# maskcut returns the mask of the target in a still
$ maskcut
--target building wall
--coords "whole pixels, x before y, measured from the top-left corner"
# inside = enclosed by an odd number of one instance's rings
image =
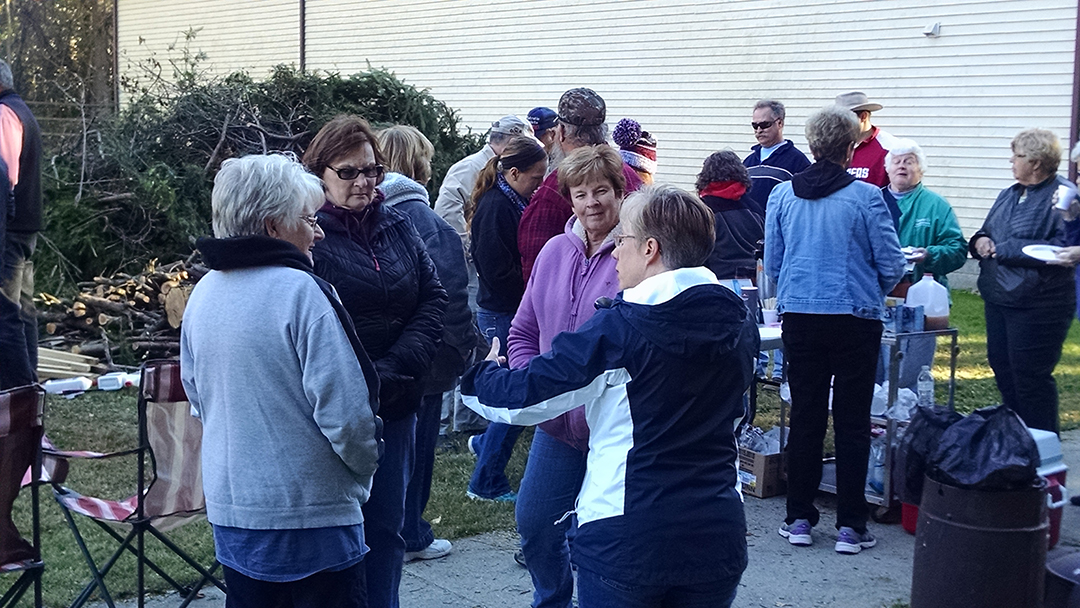
[[[539,104],[554,108],[563,90],[588,85],[606,98],[610,125],[633,116],[658,138],[658,180],[690,187],[704,157],[726,147],[745,155],[755,142],[749,124],[753,102],[765,96],[780,99],[789,108],[785,135],[807,152],[802,132],[806,116],[844,91],[861,90],[886,107],[874,115],[874,123],[897,136],[914,138],[926,149],[929,165],[925,183],[951,200],[966,235],[976,231],[998,191],[1011,183],[1009,141],[1018,131],[1030,127],[1050,128],[1067,142],[1071,110],[1077,5],[1061,0],[835,0],[595,0],[585,5],[574,0],[307,0],[307,68],[353,73],[371,66],[386,68],[456,108],[467,126],[480,131],[501,115],[526,112]],[[150,11],[146,0],[120,0],[121,48],[129,48],[144,29],[160,41],[198,21],[204,28],[195,41],[217,65],[262,71],[277,61],[296,62],[296,27],[284,24],[292,7],[270,0],[245,3],[242,10],[211,12],[206,0]],[[939,38],[924,37],[924,27],[940,22]],[[268,35],[233,34],[253,24]]]
[[[255,75],[266,73],[271,67],[282,63],[297,64],[299,56],[299,0],[245,0],[241,2],[226,2],[219,0],[183,0],[172,2],[157,0],[118,0],[118,34],[120,70],[125,76],[142,77],[139,63],[152,58],[164,64],[163,77],[172,76],[167,60],[180,60],[184,46],[192,53],[203,52],[207,57],[199,62],[199,68],[219,75],[243,68]],[[187,39],[187,32],[193,32],[194,38]]]

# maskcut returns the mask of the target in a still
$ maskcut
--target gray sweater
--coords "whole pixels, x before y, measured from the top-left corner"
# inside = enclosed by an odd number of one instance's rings
[[[181,340],[182,381],[195,414],[203,421],[202,473],[209,522],[216,525],[253,529],[300,529],[360,524],[363,520],[361,505],[367,500],[378,457],[374,418],[363,373],[335,311],[311,275],[296,269],[271,266],[210,272],[197,284],[185,309]]]

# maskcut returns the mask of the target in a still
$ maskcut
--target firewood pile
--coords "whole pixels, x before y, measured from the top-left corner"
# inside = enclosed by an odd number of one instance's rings
[[[154,259],[143,272],[133,275],[118,273],[109,277],[99,277],[78,284],[79,291],[72,300],[41,293],[39,303],[39,320],[48,336],[39,342],[40,346],[67,351],[104,360],[111,366],[113,355],[121,348],[130,348],[138,359],[175,356],[179,354],[179,328],[188,298],[196,282],[208,272],[207,268],[195,262],[195,254],[186,259],[159,267]]]

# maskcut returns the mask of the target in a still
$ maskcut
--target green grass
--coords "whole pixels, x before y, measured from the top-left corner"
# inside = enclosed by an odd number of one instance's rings
[[[966,292],[953,292],[953,305],[950,316],[950,324],[958,329],[958,348],[955,399],[956,410],[967,414],[975,409],[1000,403],[1001,398],[996,386],[993,373],[986,359],[986,333],[982,299],[977,295]],[[1059,395],[1059,419],[1062,430],[1080,428],[1080,324],[1074,320],[1064,345],[1061,359],[1055,372]],[[936,380],[936,401],[943,404],[947,402],[947,379],[949,375],[949,341],[940,338],[932,372]],[[759,411],[756,424],[766,430],[777,424],[779,419],[778,399],[775,392],[763,392],[759,400]]]
[[[116,392],[89,392],[71,400],[49,396],[46,408],[46,430],[51,440],[60,448],[111,452],[133,447],[137,440],[136,413],[136,393],[132,388]],[[496,530],[514,529],[514,504],[483,503],[467,500],[465,490],[476,459],[466,450],[464,437],[455,437],[437,456],[430,503],[426,514],[438,537],[454,539]],[[43,556],[46,566],[43,581],[46,606],[67,606],[90,580],[90,574],[50,489],[43,486],[40,490]],[[110,499],[123,499],[134,493],[136,478],[135,457],[75,462],[65,485],[83,494]],[[201,563],[210,564],[214,554],[210,527],[204,520],[168,533],[169,537]],[[146,543],[151,558],[181,583],[191,583],[198,579],[197,574],[148,535]],[[105,580],[115,599],[133,597],[135,588],[135,563],[132,555],[125,555]],[[116,543],[87,518],[75,516],[91,552],[99,563],[114,550]],[[520,482],[532,434],[528,428],[521,436],[506,472],[515,490]],[[29,491],[23,491],[16,504],[14,516],[19,529],[29,536],[30,508]],[[171,588],[154,573],[147,571],[147,588],[161,593]],[[16,574],[0,575],[3,588],[15,580]],[[25,596],[19,606],[30,606],[32,602]]]
[[[463,437],[455,437],[437,454],[430,502],[426,514],[437,536],[451,540],[497,530],[514,529],[514,505],[473,502],[464,494],[475,460],[466,450]],[[51,439],[62,448],[110,451],[132,446],[135,441],[135,393],[131,389],[114,393],[91,392],[71,400],[48,398],[45,427]],[[985,328],[980,297],[966,293],[955,293],[951,321],[960,331],[956,399],[957,409],[966,412],[1000,401],[985,354]],[[46,605],[52,606],[68,605],[89,579],[89,573],[50,491],[42,490],[43,554],[47,565],[44,577]],[[135,483],[133,460],[82,463],[72,469],[68,485],[84,493],[109,498],[123,498],[131,494]],[[1062,429],[1080,428],[1080,327],[1074,322],[1056,373],[1060,397],[1060,416]],[[205,563],[214,557],[209,526],[202,521],[171,533],[177,543]],[[134,590],[134,563],[130,556],[122,558],[108,579],[112,591],[119,597],[130,597]],[[520,438],[507,471],[515,490],[519,485],[533,431],[527,429]],[[153,542],[148,541],[152,556],[184,583],[197,579]],[[761,396],[758,425],[769,429],[778,419],[777,395],[767,392]],[[947,347],[942,340],[933,373],[938,380],[938,401],[944,403],[947,372]],[[112,541],[97,529],[83,526],[92,552],[99,556],[111,550]],[[28,493],[24,492],[16,506],[16,521],[24,532],[29,529]],[[152,573],[146,578],[149,589],[166,590],[166,584]],[[8,584],[14,575],[4,575],[0,581]]]

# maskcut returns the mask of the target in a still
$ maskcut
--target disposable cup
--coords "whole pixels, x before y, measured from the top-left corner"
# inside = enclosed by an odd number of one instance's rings
[[[768,326],[773,325],[778,323],[778,311],[775,309],[763,309],[762,312],[764,325]]]

